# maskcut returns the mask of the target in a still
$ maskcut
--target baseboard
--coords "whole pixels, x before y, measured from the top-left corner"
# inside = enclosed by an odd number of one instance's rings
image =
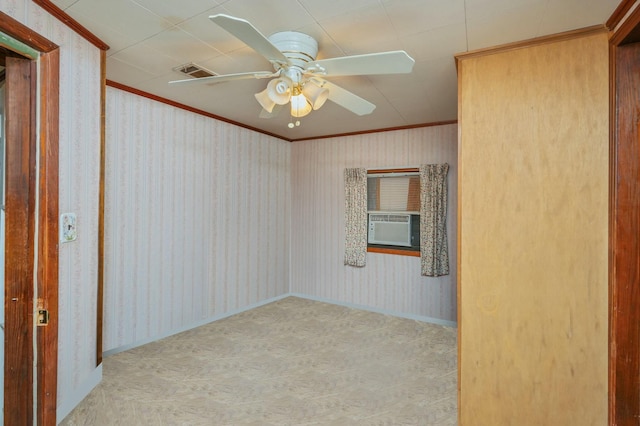
[[[393,316],[403,318],[410,319],[423,322],[430,323],[457,328],[457,322],[439,319],[426,316],[396,312],[396,311],[381,309],[364,305],[352,304],[319,297],[296,293],[290,293],[289,296],[292,296],[317,301],[343,306],[351,308],[369,311]]]
[[[145,339],[134,342],[134,343],[125,345],[105,351],[102,355],[105,357],[156,341],[203,325],[241,313],[288,297],[291,294],[285,294],[264,300],[260,302],[248,305],[240,309],[230,311],[223,314],[219,315],[195,322],[183,327]]]
[[[102,379],[102,363],[93,371],[79,388],[78,388],[57,407],[56,414],[56,423],[59,424],[64,418],[68,416],[75,407],[99,384]]]

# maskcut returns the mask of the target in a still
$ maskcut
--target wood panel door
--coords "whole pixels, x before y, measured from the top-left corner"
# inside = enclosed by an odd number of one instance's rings
[[[7,77],[5,89],[6,139],[6,164],[5,313],[5,406],[4,425],[55,425],[57,401],[57,324],[58,302],[58,186],[59,86],[60,50],[58,46],[4,13],[0,11],[0,30],[5,36],[0,56],[6,57]],[[34,328],[34,301],[37,287],[38,305],[50,312],[49,326]],[[34,378],[34,357],[37,361]]]
[[[611,219],[611,286],[610,303],[611,311],[610,370],[610,423],[617,426],[640,425],[640,43],[633,43],[615,47],[615,129],[613,149]]]
[[[34,280],[35,212],[35,169],[36,165],[35,136],[32,131],[35,120],[35,62],[26,59],[6,57],[6,199],[5,278],[5,359],[4,382],[4,424],[33,424],[33,391],[33,362],[34,356],[33,337],[34,319]]]

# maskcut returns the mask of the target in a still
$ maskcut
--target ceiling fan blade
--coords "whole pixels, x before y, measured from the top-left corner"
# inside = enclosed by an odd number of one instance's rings
[[[321,87],[328,89],[329,92],[328,99],[360,116],[372,113],[376,106],[370,102],[339,86],[325,80],[314,78],[313,81]]]
[[[307,71],[328,76],[374,75],[379,74],[388,74],[411,73],[415,60],[404,51],[391,51],[377,53],[331,58],[311,62],[306,68]]]
[[[270,62],[283,65],[288,63],[286,56],[249,22],[243,19],[223,14],[209,16],[209,19],[230,33],[270,61]]]
[[[279,72],[274,73],[266,71],[257,71],[255,72],[250,72],[229,74],[210,76],[211,77],[194,78],[179,80],[169,81],[169,84],[177,84],[184,85],[195,84],[218,83],[227,81],[249,79],[255,79],[270,78],[280,76]]]

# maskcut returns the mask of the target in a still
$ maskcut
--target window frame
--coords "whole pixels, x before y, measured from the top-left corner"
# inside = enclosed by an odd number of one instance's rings
[[[394,246],[394,247],[371,244],[367,242],[367,253],[376,253],[396,255],[415,257],[421,257],[420,245],[417,250],[413,247],[408,247]],[[367,179],[370,174],[382,174],[405,173],[419,173],[419,167],[405,167],[403,168],[368,169],[367,170]],[[413,211],[400,211],[397,213],[408,213],[420,217],[420,211],[417,212]],[[367,222],[369,213],[376,211],[369,211],[367,208]]]

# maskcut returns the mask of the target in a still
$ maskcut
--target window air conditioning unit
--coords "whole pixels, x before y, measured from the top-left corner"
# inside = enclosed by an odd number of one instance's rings
[[[368,243],[373,244],[403,246],[411,247],[411,215],[399,213],[371,213],[369,216]]]

